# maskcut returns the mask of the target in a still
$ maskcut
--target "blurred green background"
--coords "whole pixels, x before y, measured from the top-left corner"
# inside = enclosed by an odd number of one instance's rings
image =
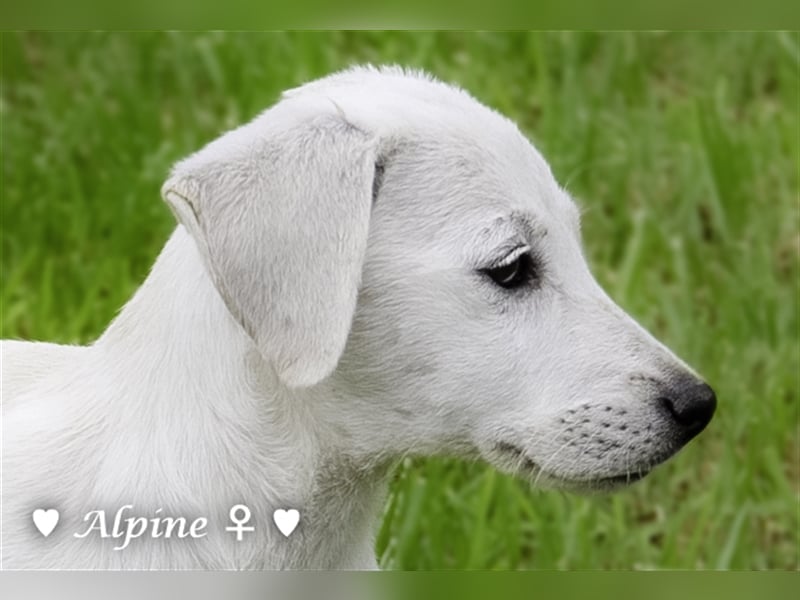
[[[798,190],[800,37],[793,33],[479,33],[278,33],[11,33],[3,34],[0,109],[2,164],[2,336],[76,343],[94,340],[143,279],[176,223],[158,195],[171,163],[272,104],[282,90],[354,63],[395,63],[424,68],[443,79],[461,84],[480,100],[516,120],[549,160],[557,177],[583,204],[586,251],[596,275],[613,298],[708,379],[719,393],[719,412],[705,433],[643,482],[612,496],[582,497],[535,489],[484,466],[443,459],[408,458],[396,473],[376,549],[383,568],[675,568],[798,569],[798,499],[800,495],[798,287],[800,240]]]

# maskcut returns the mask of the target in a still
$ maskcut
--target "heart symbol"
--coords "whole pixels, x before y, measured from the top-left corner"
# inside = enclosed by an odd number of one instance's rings
[[[36,509],[32,515],[34,524],[43,536],[46,537],[54,530],[59,520],[59,512],[55,509],[50,509],[46,510],[40,509]]]
[[[294,509],[285,510],[281,509],[276,509],[273,514],[273,520],[278,528],[284,536],[289,537],[298,525],[300,516],[298,510]]]

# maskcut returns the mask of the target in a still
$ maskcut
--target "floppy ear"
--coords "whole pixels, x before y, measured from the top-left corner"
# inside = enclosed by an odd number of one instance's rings
[[[164,198],[197,243],[211,277],[231,313],[240,322],[287,386],[315,385],[333,371],[344,348],[353,317],[367,241],[378,140],[347,122],[340,109],[329,99],[294,99],[283,101],[248,124],[226,134],[178,164],[161,190]]]

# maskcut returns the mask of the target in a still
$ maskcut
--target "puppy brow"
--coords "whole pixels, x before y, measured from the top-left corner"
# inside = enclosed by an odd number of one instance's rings
[[[480,253],[474,258],[478,261],[485,261],[488,256],[499,260],[521,246],[532,245],[534,241],[547,235],[547,230],[543,225],[537,222],[533,216],[527,213],[517,212],[497,217],[482,229],[476,238],[480,245],[475,249]]]
[[[512,213],[510,216],[510,223],[527,241],[531,242],[538,237],[543,237],[547,235],[547,229],[531,215],[527,213]]]

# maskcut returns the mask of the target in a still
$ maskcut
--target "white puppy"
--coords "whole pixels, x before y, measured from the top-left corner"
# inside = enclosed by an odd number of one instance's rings
[[[706,426],[716,405],[712,390],[610,300],[590,275],[581,250],[578,212],[541,157],[514,124],[456,88],[401,69],[356,68],[287,92],[277,105],[177,165],[162,192],[180,222],[143,285],[101,337],[87,348],[14,341],[3,342],[3,566],[17,568],[374,568],[373,538],[392,466],[401,455],[449,453],[479,459],[543,484],[573,489],[610,488],[642,477]],[[104,510],[110,533],[115,512],[128,504],[126,516],[208,518],[207,535],[194,539],[136,537],[121,551],[121,538],[102,537],[85,516]],[[240,541],[228,530],[230,507],[241,502],[251,507],[255,529]],[[30,516],[35,508],[56,508],[62,519],[46,539],[35,528]],[[287,538],[271,522],[274,509],[299,509],[298,528]]]

